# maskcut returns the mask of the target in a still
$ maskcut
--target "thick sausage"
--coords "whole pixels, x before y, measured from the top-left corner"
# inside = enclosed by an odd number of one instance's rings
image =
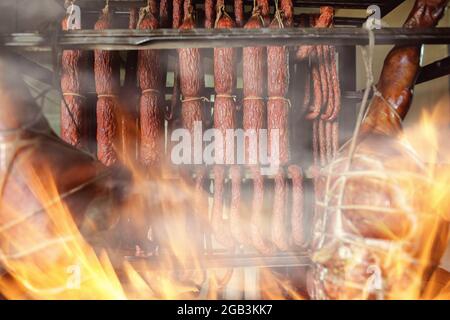
[[[272,224],[271,228],[272,236],[272,241],[276,246],[276,247],[282,251],[287,251],[289,248],[289,244],[287,235],[286,212],[286,183],[284,170],[280,168],[279,172],[276,174],[275,179],[274,197],[273,206]]]
[[[280,7],[284,14],[285,20],[285,26],[289,28],[289,27],[293,27],[294,19],[294,10],[293,1],[291,0],[281,0],[280,5]]]
[[[140,158],[142,163],[147,166],[159,164],[164,153],[164,111],[162,106],[161,91],[163,84],[164,75],[161,66],[161,58],[159,50],[140,50],[138,54],[138,75],[140,87],[142,91],[140,103],[140,119],[141,135]],[[153,30],[158,28],[158,21],[154,15],[150,12],[144,12],[138,29],[143,30]]]
[[[273,143],[277,143],[279,151],[279,160],[281,165],[286,164],[289,160],[289,145],[288,118],[290,102],[286,97],[289,87],[289,52],[287,47],[273,46],[267,47],[267,63],[268,85],[267,90],[269,98],[267,105],[267,123],[269,138],[269,150],[272,155]],[[283,27],[280,15],[272,21],[270,28],[278,28]],[[273,141],[273,130],[278,130],[279,135],[279,139]]]
[[[262,18],[263,16],[265,26],[268,26],[270,23],[270,7],[269,0],[257,0],[257,6],[259,7],[261,14]]]
[[[224,183],[222,176],[225,169],[221,165],[226,163],[226,156],[227,152],[234,155],[234,150],[227,150],[226,143],[226,131],[235,129],[235,112],[236,108],[234,100],[233,93],[236,83],[236,49],[232,48],[214,48],[214,73],[215,89],[216,93],[214,107],[214,128],[220,131],[224,138],[220,146],[216,141],[216,161],[220,162],[215,167],[222,167],[214,170],[218,173],[218,178],[215,178],[215,197],[214,201],[215,215],[213,221],[213,228],[215,232],[217,240],[227,247],[233,246],[233,241],[232,236],[229,230],[229,226],[222,218],[222,211],[215,211],[221,209],[224,204],[217,201],[223,201],[223,196],[218,194],[216,198],[216,192],[223,192],[223,186],[218,183]],[[223,5],[218,0],[218,5],[221,5],[218,12],[219,16],[215,27],[219,29],[229,29],[235,26],[233,19],[226,13]],[[233,191],[236,197],[240,197],[240,182],[233,181]],[[234,208],[239,204],[233,203]],[[235,234],[240,232],[234,230]],[[222,159],[217,159],[219,155]],[[232,227],[236,227],[233,223]]]
[[[205,28],[210,29],[214,27],[215,17],[216,10],[214,9],[216,8],[214,0],[205,0],[204,4],[205,12],[205,25],[204,23]]]
[[[303,221],[303,178],[302,169],[297,166],[293,165],[289,166],[288,170],[291,176],[292,182],[292,203],[291,218],[292,236],[292,240],[293,244],[300,247],[305,245],[305,233]]]
[[[119,113],[119,106],[117,98],[120,89],[120,58],[117,52],[100,50],[95,50],[94,66],[96,89],[98,97],[97,104],[97,127],[98,159],[103,163],[108,166],[115,164],[118,160],[118,150],[120,150],[119,127],[118,119]],[[108,10],[104,10],[101,15],[95,26],[95,30],[103,30],[111,28],[111,15]]]
[[[243,106],[243,127],[247,134],[251,132],[257,135],[253,140],[258,141],[259,130],[264,128],[266,122],[265,117],[265,103],[263,99],[265,88],[265,79],[266,49],[263,47],[243,47],[243,93],[244,97]],[[250,151],[250,139],[247,138],[245,142],[246,164],[254,164],[258,163],[258,154],[259,144],[253,145]],[[262,28],[261,14],[256,10],[252,16],[243,28],[250,29]]]
[[[238,27],[242,27],[244,24],[244,7],[243,0],[234,0],[234,12],[236,24]]]
[[[87,109],[86,97],[84,95],[85,88],[83,87],[87,70],[87,55],[80,50],[65,50],[62,52],[61,75],[61,87],[64,100],[61,103],[61,138],[68,143],[80,149],[87,149],[88,145],[89,131],[89,113]],[[62,30],[68,30],[67,22],[68,16],[62,22]]]
[[[138,121],[138,98],[139,96],[137,82],[137,61],[138,51],[128,51],[126,56],[125,75],[124,83],[121,96],[121,104],[123,107],[121,117],[121,125],[120,123],[121,133],[122,156],[123,161],[129,163],[137,160],[138,154],[139,137],[138,132],[139,128]],[[133,30],[136,29],[139,18],[138,9],[136,8],[131,8],[129,12],[129,29]]]
[[[241,172],[239,166],[233,166],[230,168],[231,184],[232,184],[231,189],[230,219],[230,227],[231,233],[233,237],[239,244],[247,246],[247,245],[251,245],[251,241],[250,236],[247,231],[245,227],[247,225],[243,219],[242,214],[243,209],[241,203],[241,189],[242,177]]]
[[[253,181],[253,194],[252,209],[250,225],[251,230],[250,231],[253,246],[261,253],[265,255],[269,255],[275,253],[275,248],[266,238],[263,233],[263,223],[264,219],[263,215],[264,197],[264,179],[261,174],[259,168],[252,166],[251,169]]]
[[[172,28],[177,29],[181,26],[183,18],[183,0],[173,0],[172,23]]]
[[[171,24],[170,18],[171,6],[171,1],[169,0],[162,0],[160,1],[159,14],[159,24],[161,28],[169,28]]]

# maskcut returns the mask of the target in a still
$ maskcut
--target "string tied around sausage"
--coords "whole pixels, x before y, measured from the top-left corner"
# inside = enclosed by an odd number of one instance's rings
[[[215,26],[213,27],[217,28],[218,23],[220,19],[224,16],[231,19],[231,18],[228,14],[225,9],[225,5],[223,4],[217,7],[217,16],[215,22]]]
[[[98,94],[97,97],[100,98],[116,98],[119,97],[115,94]]]
[[[382,100],[389,108],[398,119],[400,121],[402,121],[402,119],[400,115],[394,105],[385,98],[381,92],[377,89],[375,85],[373,86],[374,96],[375,96]]]
[[[65,92],[61,94],[65,97],[67,96],[71,97],[70,96],[74,97],[78,97],[82,99],[86,99],[86,96],[83,95],[78,93],[70,92]]]
[[[271,100],[281,100],[285,102],[286,102],[289,108],[291,107],[291,103],[290,99],[280,96],[272,96],[268,98],[269,102]]]
[[[139,13],[138,21],[136,27],[136,29],[139,29],[140,25],[145,17],[149,14],[150,15],[155,18],[151,9],[151,4],[150,0],[147,1],[147,6],[140,8]]]
[[[160,95],[159,94],[162,92],[156,89],[145,89],[143,90],[142,90],[141,94],[143,95],[147,93],[152,93]]]
[[[217,98],[221,98],[234,99],[232,100],[236,101],[236,95],[224,94],[216,94],[215,97]]]
[[[105,2],[105,6],[102,11],[104,13],[102,14],[107,14],[109,11],[109,0],[106,0]]]
[[[284,28],[284,25],[282,17],[283,13],[283,11],[279,9],[279,5],[278,0],[275,0],[275,18],[278,23],[279,28]]]
[[[207,97],[201,96],[203,97],[184,97],[181,101],[182,103],[186,102],[199,101],[206,102],[210,102],[210,101]]]
[[[252,14],[252,16],[258,16],[259,20],[261,21],[262,27],[265,27],[265,23],[264,19],[261,14],[261,10],[259,6],[257,5],[255,0],[254,1],[253,9]]]
[[[249,97],[244,97],[243,101],[254,100],[264,100],[264,98],[263,97],[253,96],[247,96]]]

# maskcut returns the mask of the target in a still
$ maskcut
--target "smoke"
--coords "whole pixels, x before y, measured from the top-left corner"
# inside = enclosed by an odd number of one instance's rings
[[[36,0],[32,1],[24,0],[2,0],[0,3],[0,8],[1,16],[6,19],[6,23],[2,23],[0,27],[0,32],[29,32],[38,30],[47,25],[55,21],[59,21],[64,14],[64,9],[62,1],[54,0]]]

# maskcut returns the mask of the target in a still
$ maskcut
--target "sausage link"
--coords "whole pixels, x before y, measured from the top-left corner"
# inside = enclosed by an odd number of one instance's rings
[[[230,232],[229,225],[224,223],[223,214],[223,199],[225,176],[225,168],[217,164],[214,168],[214,196],[213,209],[211,221],[212,230],[217,241],[225,247],[228,248],[232,248],[234,244],[233,238]]]
[[[172,24],[172,28],[177,29],[181,26],[183,18],[183,0],[173,0],[173,5]]]
[[[289,248],[289,246],[286,229],[286,209],[285,205],[286,201],[286,184],[285,175],[283,169],[280,169],[275,178],[274,197],[273,211],[272,222],[272,242],[277,246],[279,250],[283,251],[287,251]]]
[[[292,179],[292,208],[291,215],[292,237],[293,244],[297,246],[301,247],[305,245],[305,232],[303,222],[303,176],[301,168],[299,166],[291,165],[288,169]]]
[[[317,62],[313,62],[311,68],[311,75],[313,88],[312,89],[313,96],[313,100],[310,107],[311,111],[309,114],[307,114],[306,118],[310,120],[316,119],[320,114],[322,105],[323,98],[322,97],[322,89],[320,73],[318,64]]]
[[[138,75],[140,86],[142,93],[140,103],[140,115],[141,137],[140,157],[143,164],[149,166],[159,164],[164,153],[164,116],[163,109],[161,105],[161,92],[163,81],[163,71],[161,67],[161,60],[160,51],[156,50],[140,50],[138,53]],[[153,30],[158,28],[158,20],[151,14],[147,12],[138,27],[141,30]]]
[[[328,120],[332,121],[338,118],[341,108],[341,91],[340,84],[337,67],[337,62],[336,49],[333,45],[330,50],[331,58],[331,76],[333,85],[332,88],[333,88],[334,106],[332,115],[330,116]]]
[[[220,130],[222,137],[226,138],[226,131],[231,130],[235,128],[235,103],[232,95],[236,82],[236,50],[233,48],[214,48],[214,77],[216,93],[214,111],[214,128]],[[217,213],[215,217],[214,222],[217,240],[227,247],[233,246],[233,233],[240,232],[232,229],[237,227],[234,225],[235,219],[231,220],[231,215],[235,216],[238,212],[230,213],[230,224],[223,220],[221,214]],[[219,16],[215,27],[219,29],[229,29],[235,26],[234,22],[226,12],[220,1],[218,3],[220,11],[218,12]],[[227,150],[225,138],[220,145],[216,145],[216,159],[224,165],[227,151],[234,155],[234,150]],[[240,181],[234,181],[237,179],[232,179],[233,198],[232,203],[232,210],[239,210],[239,204],[234,202],[236,197],[240,199]],[[218,185],[224,182],[222,177],[219,179],[215,183],[215,191],[223,192],[223,185]],[[220,175],[223,175],[223,166],[221,169],[217,168],[217,173],[220,169]],[[221,203],[215,203],[215,207],[224,205]],[[224,201],[219,195],[217,201]],[[222,159],[217,159],[218,155]],[[229,229],[231,226],[231,234]]]
[[[302,109],[306,112],[308,111],[310,107],[311,95],[311,84],[312,78],[311,73],[312,71],[309,63],[308,62],[306,66],[307,68],[306,73],[304,77],[305,77],[305,81],[303,98],[302,105]]]
[[[329,86],[328,81],[326,66],[326,62],[324,58],[324,46],[320,45],[316,46],[317,58],[318,63],[321,82],[322,102],[321,110],[323,108],[322,107],[327,105],[328,99],[328,95],[329,91],[328,86]]]
[[[251,169],[253,180],[253,200],[252,205],[251,224],[251,236],[252,242],[255,248],[261,253],[265,255],[269,255],[274,253],[275,249],[265,238],[263,234],[262,226],[264,218],[263,215],[264,189],[264,180],[260,173],[260,169],[256,167],[251,167]]]
[[[205,28],[210,29],[214,27],[215,17],[216,10],[215,9],[215,1],[213,0],[205,0],[204,4],[205,12]]]
[[[169,0],[162,0],[160,1],[159,14],[159,26],[162,28],[169,28],[171,24],[170,23],[170,14],[169,14],[171,11],[171,1]]]
[[[320,163],[322,167],[325,167],[327,163],[326,156],[327,152],[326,154],[327,143],[325,125],[325,121],[321,120],[320,119],[318,124],[319,144],[319,153]]]
[[[263,16],[265,26],[268,26],[270,23],[270,9],[269,0],[257,0],[257,6],[259,7],[261,14],[262,18]]]
[[[333,157],[337,157],[336,156],[339,150],[339,123],[336,119],[332,124],[332,151]]]
[[[269,153],[272,156],[274,142],[277,143],[279,152],[279,160],[281,165],[286,164],[289,160],[289,144],[288,121],[288,109],[290,102],[285,98],[289,89],[289,52],[286,46],[269,46],[267,49],[267,55],[268,85],[267,89],[269,98],[267,105],[267,123],[269,138]],[[271,23],[270,28],[278,28],[282,27],[281,21],[276,18]],[[276,137],[273,134],[274,130],[278,130],[279,135],[277,141],[272,140]]]
[[[87,149],[89,136],[89,116],[86,98],[83,96],[85,89],[83,86],[87,72],[88,62],[86,54],[79,50],[65,50],[62,52],[61,73],[61,88],[63,95],[63,101],[61,101],[61,138],[66,142],[79,149]],[[65,17],[62,22],[62,29],[67,31],[68,27],[67,22],[68,17]]]
[[[234,11],[236,24],[238,27],[242,27],[244,24],[244,7],[243,0],[234,0]]]
[[[325,158],[327,163],[329,163],[332,161],[333,157],[333,123],[329,121],[325,121],[325,131],[326,151],[326,156]]]
[[[246,246],[251,245],[251,241],[250,236],[245,228],[244,229],[245,224],[243,220],[242,214],[241,197],[241,185],[242,179],[241,172],[239,166],[233,166],[230,168],[231,184],[232,182],[231,191],[230,220],[230,227],[231,233],[234,239],[240,244]]]
[[[281,0],[280,6],[282,11],[283,11],[285,19],[285,26],[289,28],[294,26],[293,21],[294,23],[294,10],[293,1],[291,0]]]
[[[139,137],[138,112],[138,97],[139,97],[137,81],[137,63],[138,51],[128,51],[126,55],[125,76],[121,97],[121,103],[124,107],[121,117],[121,134],[122,158],[126,165],[130,165],[137,160],[138,154]],[[132,30],[136,29],[139,18],[138,9],[136,8],[130,8],[129,15],[129,24],[128,28]]]
[[[258,143],[250,145],[250,139],[246,136],[245,145],[245,158],[247,164],[256,164],[258,161],[258,156],[259,142],[258,144],[259,131],[264,128],[265,122],[265,103],[262,98],[265,90],[265,77],[266,51],[264,47],[243,47],[243,93],[244,97],[243,106],[243,129],[248,133],[252,132],[256,135],[254,140]],[[254,29],[263,27],[259,12],[255,12],[243,28],[250,29]]]
[[[97,106],[97,136],[98,150],[97,148],[98,159],[105,165],[110,166],[118,162],[118,150],[120,150],[119,127],[118,119],[119,115],[119,106],[117,100],[117,95],[119,94],[120,82],[120,57],[116,51],[95,50],[94,57],[94,66],[96,89],[98,95]],[[104,30],[111,28],[111,17],[109,12],[105,10],[101,15],[95,26],[95,30]]]
[[[324,64],[326,72],[326,78],[328,85],[327,87],[328,91],[328,100],[324,106],[324,113],[320,116],[324,120],[329,120],[333,114],[335,109],[335,102],[336,100],[334,96],[334,92],[336,84],[334,82],[332,75],[331,49],[330,46],[323,46],[323,56]]]

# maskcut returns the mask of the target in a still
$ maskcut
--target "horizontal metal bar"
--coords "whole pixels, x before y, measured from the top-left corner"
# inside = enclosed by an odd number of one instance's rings
[[[200,261],[185,262],[183,266],[177,266],[176,264],[168,265],[163,261],[169,261],[167,259],[156,256],[157,257],[148,257],[144,258],[131,256],[126,257],[126,260],[130,262],[137,270],[145,266],[146,269],[154,270],[158,269],[177,270],[186,270],[198,268],[199,264],[202,268],[209,269],[225,268],[254,267],[258,268],[267,267],[296,267],[309,266],[311,261],[308,255],[304,253],[289,253],[273,256],[239,255],[215,255],[203,257]]]
[[[354,0],[294,0],[293,2],[295,6],[302,7],[309,7],[332,6],[336,8],[359,9],[364,9],[372,5],[377,5],[381,7],[387,7],[391,5],[395,1],[375,0],[368,1]],[[146,5],[147,1],[141,0],[110,0],[109,3],[110,7],[117,8],[141,7]],[[105,3],[105,0],[77,0],[77,5],[83,8],[93,8],[104,7]],[[253,0],[244,0],[244,4],[253,5]],[[193,3],[201,4],[205,2],[202,0],[193,0]]]
[[[244,29],[217,30],[199,29],[183,31],[168,29],[160,29],[149,32],[144,30],[132,30],[124,29],[99,31],[93,30],[82,30],[66,32],[56,35],[47,35],[36,33],[21,33],[0,35],[0,46],[13,47],[23,47],[47,50],[51,48],[51,44],[55,43],[63,49],[81,49],[90,50],[94,49],[113,50],[160,49],[173,49],[191,47],[201,48],[224,47],[235,47],[281,45],[292,46],[303,44],[361,45],[368,45],[368,31],[362,28],[343,28],[317,28],[263,29],[256,30]],[[450,44],[450,28],[411,29],[399,28],[385,28],[380,30],[374,30],[376,44],[382,45],[393,44],[408,45],[431,44]]]
[[[421,70],[418,78],[416,84],[418,84],[433,80],[450,74],[450,57],[448,57],[441,60],[432,63],[423,67],[422,68]]]

